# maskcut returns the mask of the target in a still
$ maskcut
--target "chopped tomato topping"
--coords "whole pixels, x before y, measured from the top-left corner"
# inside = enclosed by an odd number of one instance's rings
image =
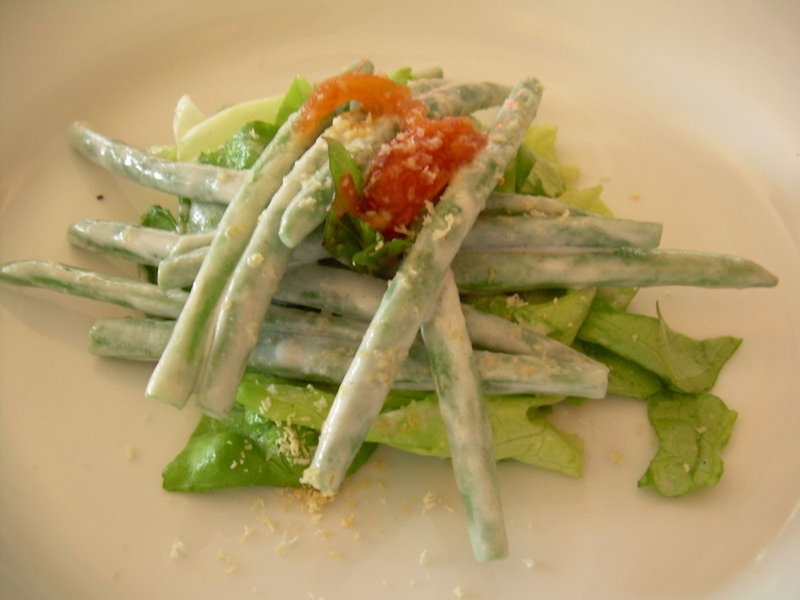
[[[324,81],[318,84],[302,108],[300,118],[295,126],[298,130],[307,132],[313,130],[327,115],[346,102],[354,100],[362,104],[367,112],[374,115],[392,114],[406,121],[412,120],[416,117],[424,117],[428,111],[425,105],[413,99],[409,88],[395,83],[386,77],[371,74],[351,72]]]
[[[458,167],[471,161],[487,142],[468,117],[450,117],[442,119],[428,119],[426,106],[412,97],[409,89],[384,77],[359,73],[348,73],[320,83],[302,109],[301,117],[296,126],[300,128],[315,128],[320,120],[339,106],[352,99],[360,102],[369,113],[376,115],[396,115],[405,126],[393,141],[383,146],[371,164],[365,179],[363,194],[358,194],[352,181],[343,182],[347,197],[340,198],[334,208],[338,213],[350,212],[390,238],[396,237],[414,220],[426,203],[435,203]]]
[[[485,137],[478,132],[467,117],[452,117],[439,120],[425,120],[403,131],[391,142],[383,146],[373,161],[367,174],[364,192],[363,218],[373,227],[388,237],[396,237],[401,230],[412,222],[427,202],[435,203],[458,167],[471,161],[485,144]]]

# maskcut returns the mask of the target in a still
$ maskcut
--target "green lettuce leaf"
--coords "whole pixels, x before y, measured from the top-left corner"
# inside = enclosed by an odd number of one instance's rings
[[[642,367],[615,354],[600,346],[578,341],[575,346],[579,350],[591,358],[609,367],[608,382],[608,393],[628,397],[644,400],[654,394],[665,390],[665,385],[658,376]]]
[[[577,477],[581,472],[583,447],[579,438],[556,429],[536,410],[544,403],[555,402],[557,398],[540,396],[486,396],[488,416],[492,425],[496,460],[510,459]],[[368,442],[377,442],[416,454],[441,457],[449,456],[447,437],[435,394],[406,392],[398,395],[392,392],[383,411],[375,421],[367,436]],[[238,391],[237,402],[270,418],[281,421],[291,418],[292,422],[316,429],[320,428],[333,401],[336,391],[324,386],[298,384],[287,380],[261,375],[247,374]]]
[[[719,482],[725,468],[720,453],[729,440],[738,413],[727,408],[722,400],[710,394],[686,395],[666,392],[655,395],[648,399],[648,416],[658,438],[659,447],[647,470],[638,483],[639,487],[651,486],[660,494],[667,497],[680,496],[698,488],[712,486]]]
[[[515,156],[509,163],[505,170],[501,183],[497,186],[496,190],[500,192],[504,192],[528,194],[534,194],[536,189],[535,182],[529,179],[533,170],[536,160],[536,156],[524,145],[520,147]]]
[[[702,340],[696,340],[674,331],[668,326],[659,309],[657,318],[619,311],[602,302],[595,302],[577,336],[580,340],[598,345],[654,373],[667,382],[669,388],[683,393],[699,393],[711,390],[716,382],[720,370],[740,345],[741,339],[726,336]]]
[[[229,139],[215,150],[201,153],[197,162],[228,168],[239,169],[249,169],[261,154],[266,146],[273,138],[278,129],[276,125],[258,121],[247,123]]]
[[[406,85],[410,81],[414,79],[413,71],[411,67],[404,67],[400,68],[389,74],[389,79],[400,85]]]
[[[558,197],[558,200],[565,203],[580,209],[600,215],[600,216],[613,217],[613,213],[601,198],[603,187],[598,185],[593,187],[568,189]]]
[[[595,288],[587,288],[553,292],[539,291],[505,294],[478,295],[465,297],[464,301],[479,309],[531,327],[567,345],[572,343],[590,310],[595,294]]]
[[[310,461],[317,444],[319,435],[317,431],[304,427],[267,419],[257,412],[235,405],[227,417],[221,420],[203,416],[184,448],[162,471],[162,487],[169,491],[204,491],[242,486],[300,487],[300,477]],[[349,472],[353,472],[362,466],[374,450],[375,444],[363,444]]]
[[[216,149],[201,153],[197,158],[198,162],[227,168],[242,169],[250,169],[277,132],[277,126],[263,121],[253,121],[246,124]],[[201,202],[181,197],[179,207],[179,219],[183,230],[189,233],[205,231],[215,228],[221,219],[225,209],[225,205],[209,202]]]
[[[293,79],[292,83],[284,96],[280,106],[279,106],[275,120],[273,124],[276,128],[281,126],[289,117],[293,113],[301,107],[312,93],[314,88],[312,84],[306,79],[300,76],[297,76]]]
[[[573,180],[577,179],[579,172],[577,168],[562,164],[558,156],[556,145],[558,129],[556,126],[547,124],[535,124],[527,129],[521,146],[531,153],[533,160],[531,171],[528,180],[530,191],[523,192],[555,198],[564,194]]]

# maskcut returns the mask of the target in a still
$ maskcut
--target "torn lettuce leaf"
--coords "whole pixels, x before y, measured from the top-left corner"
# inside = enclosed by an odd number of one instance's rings
[[[593,187],[568,189],[558,197],[558,200],[579,209],[610,218],[614,216],[612,211],[601,198],[603,187],[598,185]]]
[[[237,169],[248,169],[253,165],[277,131],[277,126],[261,121],[253,121],[246,124],[234,133],[232,137],[215,149],[201,153],[197,161],[204,164]],[[201,202],[181,197],[179,207],[179,219],[182,229],[188,233],[205,231],[215,228],[221,219],[226,207],[222,204],[211,202]]]
[[[400,85],[407,85],[409,81],[415,79],[412,68],[410,67],[404,67],[400,68],[389,74],[388,78]]]
[[[266,123],[262,121],[253,121],[240,128],[234,135],[215,150],[201,153],[198,159],[199,163],[234,169],[246,169],[252,167],[266,146],[274,137],[278,129],[277,125]]]
[[[602,302],[595,302],[578,334],[580,340],[598,345],[654,373],[667,382],[670,389],[686,393],[701,393],[711,390],[716,382],[720,370],[741,344],[741,339],[726,336],[701,340],[696,340],[672,330],[665,321],[659,309],[657,318],[619,311]]]
[[[568,345],[573,342],[590,310],[596,292],[595,288],[586,288],[551,292],[541,291],[523,292],[511,294],[497,294],[468,296],[464,300],[476,308],[524,325],[528,325],[552,338]]]
[[[647,470],[638,483],[639,487],[651,486],[660,494],[667,497],[682,496],[693,490],[717,484],[723,475],[724,464],[719,452],[727,445],[738,414],[726,407],[722,400],[711,394],[690,395],[665,392],[652,396],[647,400],[648,416],[658,438],[659,447]]]
[[[169,491],[193,492],[244,486],[301,487],[300,478],[310,461],[316,447],[319,435],[317,431],[285,421],[278,422],[265,418],[257,412],[235,405],[227,417],[219,420],[204,415],[182,451],[162,471],[162,487]],[[375,449],[375,444],[363,444],[348,472],[354,472],[363,465]]]
[[[192,141],[186,143],[188,147],[178,148],[175,157],[183,160],[192,159],[198,162],[226,168],[245,169],[251,168],[281,126],[291,114],[300,108],[313,90],[313,86],[304,78],[296,77],[285,94],[260,101],[245,103],[221,111],[200,124]],[[179,214],[182,230],[189,233],[204,231],[215,228],[221,219],[225,206],[217,203],[199,202],[181,198]],[[230,137],[222,138],[221,143],[208,144],[204,138],[219,140],[218,131],[232,131]],[[241,117],[246,115],[252,119],[242,122]],[[260,118],[253,120],[257,113]]]
[[[617,395],[645,400],[652,395],[665,390],[666,386],[658,376],[636,364],[621,357],[600,346],[578,341],[575,348],[591,358],[609,367],[608,384],[608,393]]]
[[[533,194],[536,188],[535,181],[531,181],[530,179],[536,160],[536,156],[524,145],[520,147],[515,156],[509,163],[504,172],[503,178],[500,184],[496,187],[496,191],[503,192],[529,194]]]
[[[521,396],[486,397],[488,415],[492,425],[496,460],[515,460],[576,477],[581,474],[583,447],[578,437],[557,430],[537,410],[541,405],[559,400],[555,397]],[[391,392],[383,411],[377,418],[367,436],[367,441],[380,443],[412,453],[440,457],[450,456],[445,427],[440,415],[436,395],[431,393]],[[319,385],[300,385],[292,381],[263,375],[246,374],[237,394],[238,403],[271,419],[282,421],[291,416],[292,422],[316,429],[321,427],[335,396],[335,390]]]
[[[314,86],[305,78],[301,76],[296,76],[285,94],[279,107],[273,125],[279,127],[288,119],[290,115],[299,109],[313,92]]]

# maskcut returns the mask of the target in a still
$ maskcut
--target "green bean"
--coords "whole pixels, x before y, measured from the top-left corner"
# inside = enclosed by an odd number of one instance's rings
[[[189,233],[180,235],[170,249],[169,256],[174,256],[190,252],[198,248],[206,248],[210,245],[217,230],[213,229],[196,233]]]
[[[327,159],[327,143],[320,137],[314,144],[295,164],[268,205],[259,216],[251,237],[232,273],[213,323],[213,337],[205,355],[205,363],[197,381],[196,396],[198,405],[207,414],[218,416],[226,414],[235,399],[235,393],[245,369],[248,355],[257,342],[260,325],[266,314],[272,297],[291,259],[292,249],[283,244],[278,235],[281,217],[286,207],[308,177],[315,173]]]
[[[8,263],[0,265],[0,281],[16,285],[47,289],[99,301],[106,302],[141,311],[150,315],[175,318],[179,315],[188,295],[182,290],[161,290],[157,286],[141,281],[98,274],[90,271],[50,261],[27,260]]]
[[[299,325],[286,320],[284,315],[277,315],[275,320],[267,319],[260,330],[258,342],[248,358],[248,368],[255,371],[297,379],[337,385],[341,382],[358,349],[359,340],[353,337],[357,327],[347,334],[342,323],[325,324],[326,316],[316,317],[324,322],[314,331],[312,322]],[[474,355],[485,394],[507,396],[539,394],[556,397],[568,395],[595,398],[604,397],[607,387],[607,371],[603,368],[591,371],[572,365],[562,365],[546,356],[508,354],[477,350]],[[128,359],[156,361],[164,351],[175,321],[130,317],[101,319],[94,324],[90,337],[90,350],[96,355]],[[391,387],[395,389],[431,391],[435,388],[425,347],[420,343],[414,343]],[[326,317],[332,323],[338,318]],[[311,326],[309,331],[298,331]]]
[[[419,100],[425,104],[428,108],[430,118],[442,118],[448,116],[465,116],[477,111],[499,105],[504,101],[511,91],[511,87],[489,82],[480,82],[482,83],[451,84],[438,87],[424,94],[420,95]]]
[[[777,284],[777,278],[759,265],[745,258],[720,254],[674,250],[643,250],[639,249],[587,250],[554,249],[546,250],[521,248],[513,249],[478,251],[466,250],[459,253],[453,262],[453,268],[460,290],[473,293],[488,292],[521,291],[543,288],[610,286],[626,286],[639,287],[672,285],[725,288],[770,287]]]
[[[339,389],[332,409],[321,432],[320,443],[310,466],[303,475],[303,481],[329,495],[336,492],[355,453],[363,441],[372,421],[379,412],[399,365],[407,353],[421,324],[435,299],[443,276],[490,193],[497,184],[507,164],[516,152],[525,131],[535,115],[542,89],[538,81],[530,79],[517,86],[502,107],[488,137],[488,143],[471,164],[457,171],[433,213],[431,221],[422,227],[412,247],[386,292],[358,352]]]
[[[458,293],[452,272],[448,270],[432,315],[422,324],[421,331],[430,362],[441,414],[445,426],[452,459],[453,470],[467,518],[467,526],[473,553],[478,560],[490,560],[505,557],[509,551],[498,484],[491,425],[488,418],[481,388],[481,380],[475,361]]]
[[[0,265],[0,281],[9,284],[47,289],[140,310],[154,316],[177,318],[189,294],[182,290],[165,291],[152,284],[131,279],[105,275],[49,261],[30,260]],[[316,309],[325,313],[333,313],[368,322],[378,305],[385,284],[379,280],[346,270],[309,264],[302,265],[297,264],[289,269],[274,297],[275,302]],[[520,325],[464,305],[462,309],[467,320],[471,338],[476,347],[506,353],[539,353],[565,363],[576,363],[589,370],[598,366],[581,354],[525,326]]]
[[[441,86],[419,96],[419,100],[427,105],[430,118],[441,118],[454,115],[467,115],[478,110],[494,106],[502,102],[510,91],[508,87],[490,83],[458,84]],[[319,184],[313,187],[311,193],[304,193],[295,198],[285,211],[279,232],[282,242],[291,247],[296,247],[308,233],[321,225],[326,218],[328,206],[332,198],[333,183],[328,170],[319,180]],[[353,157],[359,168],[365,169],[378,148],[376,144],[368,147],[369,152],[363,152]]]
[[[559,247],[614,248],[628,247],[641,248],[656,248],[660,242],[662,226],[657,223],[597,217],[583,216],[564,218],[543,218],[539,217],[486,215],[481,214],[462,244],[461,249],[483,249],[525,247]]]
[[[71,143],[83,156],[107,170],[145,186],[181,197],[187,197],[197,201],[229,203],[248,178],[248,172],[213,166],[165,159],[104,136],[90,129],[86,124],[77,122],[71,125],[68,134]]]
[[[524,215],[544,217],[587,216],[599,217],[595,214],[572,206],[557,199],[541,196],[503,192],[493,192],[489,197],[484,208],[483,214],[504,215],[508,216],[515,215]]]
[[[222,217],[217,235],[213,239],[209,252],[200,269],[186,305],[179,318],[166,350],[159,361],[147,385],[146,396],[178,406],[184,405],[194,390],[211,336],[210,328],[218,303],[230,275],[243,252],[253,232],[258,215],[280,186],[283,178],[294,163],[314,141],[322,127],[315,131],[298,133],[293,129],[299,113],[294,113],[279,130],[256,162],[247,181],[236,195]]]
[[[651,248],[658,244],[661,228],[660,224],[598,217],[553,218],[489,215],[481,214],[462,244],[462,249],[488,249],[518,247],[623,247],[627,246]],[[141,263],[158,266],[158,284],[165,289],[190,287],[199,270],[215,232],[180,235],[150,228],[109,221],[85,220],[71,226],[68,233],[69,241],[79,247],[112,254]],[[294,258],[302,262],[321,259],[329,255],[320,247],[321,235],[317,229],[295,251]]]
[[[288,205],[282,217],[278,233],[283,243],[292,248],[297,247],[307,236],[324,222],[333,194],[333,182],[329,165],[325,165],[308,181]],[[360,169],[365,169],[382,144],[393,138],[399,128],[398,120],[391,117],[382,117],[341,132],[342,142]]]
[[[170,254],[180,237],[177,233],[164,230],[109,221],[85,220],[70,225],[67,234],[68,241],[75,246],[90,250],[103,252],[143,264],[156,266]]]
[[[488,215],[482,214],[463,241],[462,248],[471,250],[522,247],[562,247],[615,248],[626,247],[655,248],[660,241],[662,226],[657,223],[612,219],[594,216],[581,216],[569,218],[546,218],[523,215],[514,216]],[[165,259],[159,264],[158,282],[164,288],[190,286],[204,256],[203,252],[198,251],[192,255],[173,256]],[[286,220],[282,219],[281,228],[285,226]],[[318,221],[309,219],[308,225]]]

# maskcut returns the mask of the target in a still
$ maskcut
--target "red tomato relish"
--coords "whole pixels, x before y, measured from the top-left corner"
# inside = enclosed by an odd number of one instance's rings
[[[458,167],[471,161],[487,142],[468,117],[427,118],[427,108],[423,103],[413,99],[409,88],[395,83],[385,77],[360,73],[349,73],[323,81],[318,85],[304,106],[296,127],[303,132],[315,127],[328,114],[347,101],[356,100],[372,115],[394,115],[402,121],[403,129],[394,140],[382,147],[368,169],[362,196],[349,188],[345,198],[338,198],[337,212],[351,212],[388,238],[397,237],[415,218],[427,202],[435,203]]]

